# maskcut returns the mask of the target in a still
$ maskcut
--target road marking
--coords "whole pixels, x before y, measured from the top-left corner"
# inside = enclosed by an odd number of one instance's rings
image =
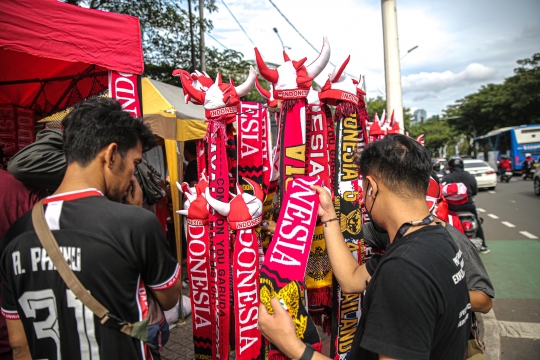
[[[499,219],[499,217],[493,214],[488,214],[489,217],[495,219]]]
[[[481,208],[477,208],[477,212],[478,211],[483,213],[487,211]]]
[[[540,323],[509,322],[511,321],[498,321],[500,332],[500,336],[503,336],[513,338],[538,339],[540,338]]]
[[[496,192],[494,191],[487,191],[491,194],[496,194]]]
[[[486,344],[490,346],[486,346],[485,353],[486,357],[491,360],[500,360],[500,329],[493,309],[486,314],[480,314],[483,320],[484,326],[484,340]]]
[[[506,221],[502,221],[501,223],[506,226],[512,228],[513,228],[516,226]]]
[[[485,353],[486,357],[491,360],[500,360],[501,337],[532,339],[540,339],[540,323],[497,321],[493,308],[489,313],[485,314],[476,313],[482,318],[484,326],[484,342],[490,345],[486,346]]]
[[[538,237],[526,231],[520,231],[520,235],[521,234],[531,239],[538,239]]]

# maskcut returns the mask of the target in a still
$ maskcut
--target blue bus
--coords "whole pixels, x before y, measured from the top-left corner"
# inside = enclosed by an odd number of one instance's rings
[[[540,156],[540,124],[535,124],[531,125],[525,125],[513,127],[508,127],[494,130],[485,135],[478,137],[474,139],[474,151],[476,158],[486,160],[493,168],[497,169],[497,162],[502,154],[506,154],[512,162],[514,171],[520,171],[522,162],[524,161],[526,152],[531,154],[537,162]]]

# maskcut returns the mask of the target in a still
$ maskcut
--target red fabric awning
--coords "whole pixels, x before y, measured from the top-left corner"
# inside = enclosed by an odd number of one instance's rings
[[[142,51],[142,42],[139,19],[130,16],[82,8],[52,0],[3,0],[0,9],[0,91],[0,104],[10,104],[35,110],[37,116],[45,116],[70,106],[81,99],[106,90],[107,86],[106,70],[114,70],[135,74],[142,74],[144,65]]]

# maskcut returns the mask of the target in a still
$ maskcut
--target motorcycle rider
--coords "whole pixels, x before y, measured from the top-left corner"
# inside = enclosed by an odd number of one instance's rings
[[[491,250],[487,247],[482,227],[479,220],[475,204],[474,203],[473,197],[477,195],[478,191],[477,182],[474,176],[464,170],[464,166],[462,158],[458,156],[454,156],[449,159],[448,166],[450,173],[444,176],[441,183],[462,183],[467,186],[468,194],[468,199],[466,203],[461,205],[455,205],[449,204],[449,210],[454,212],[465,211],[469,211],[475,215],[478,225],[477,236],[482,239],[482,246],[480,250],[481,253],[486,254]]]
[[[501,160],[498,165],[499,169],[499,173],[501,177],[501,183],[503,180],[503,178],[505,174],[505,172],[511,172],[511,162],[509,159],[507,155],[501,155]]]
[[[531,155],[531,153],[526,153],[525,155],[526,157],[524,161],[522,163],[522,178],[525,180],[527,177],[535,162],[534,158]]]

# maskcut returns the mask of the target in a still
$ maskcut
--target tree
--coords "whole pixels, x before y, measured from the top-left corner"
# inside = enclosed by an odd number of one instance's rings
[[[432,154],[432,156],[443,156],[446,147],[451,147],[458,143],[458,133],[449,125],[447,121],[441,119],[440,115],[436,115],[431,117],[423,123],[410,126],[410,135],[415,138],[421,134],[424,134],[425,146]]]
[[[453,128],[469,140],[477,136],[483,135],[492,130],[504,127],[527,124],[540,123],[540,74],[540,53],[536,53],[529,59],[517,60],[519,67],[514,70],[515,75],[505,79],[503,84],[490,84],[483,86],[475,93],[466,96],[447,108],[445,117]]]
[[[181,87],[180,80],[172,76],[172,71],[179,68],[190,71],[192,67],[191,60],[190,19],[191,15],[194,37],[195,58],[200,59],[199,32],[201,24],[195,14],[191,14],[179,6],[182,1],[166,0],[63,0],[67,3],[79,6],[83,5],[90,8],[130,15],[139,18],[143,35],[143,48],[145,67],[143,75],[161,81]],[[250,63],[245,60],[242,53],[231,49],[221,51],[215,48],[206,47],[206,72],[214,78],[220,70],[224,78],[233,77],[236,83],[242,83],[247,77]],[[206,12],[211,13],[218,10],[214,0],[205,0],[204,4]],[[263,100],[255,90],[243,99]],[[213,27],[211,20],[205,19],[202,25],[208,31],[212,31]],[[197,11],[199,2],[192,0],[195,12]],[[198,70],[200,64],[195,64]]]
[[[386,109],[386,100],[381,97],[380,95],[375,98],[367,99],[366,104],[370,120],[373,121],[375,114],[378,114],[379,118],[383,115],[382,114]],[[409,129],[412,118],[411,112],[409,108],[403,107],[404,122],[405,130]],[[391,114],[387,114],[387,116],[391,116]]]

